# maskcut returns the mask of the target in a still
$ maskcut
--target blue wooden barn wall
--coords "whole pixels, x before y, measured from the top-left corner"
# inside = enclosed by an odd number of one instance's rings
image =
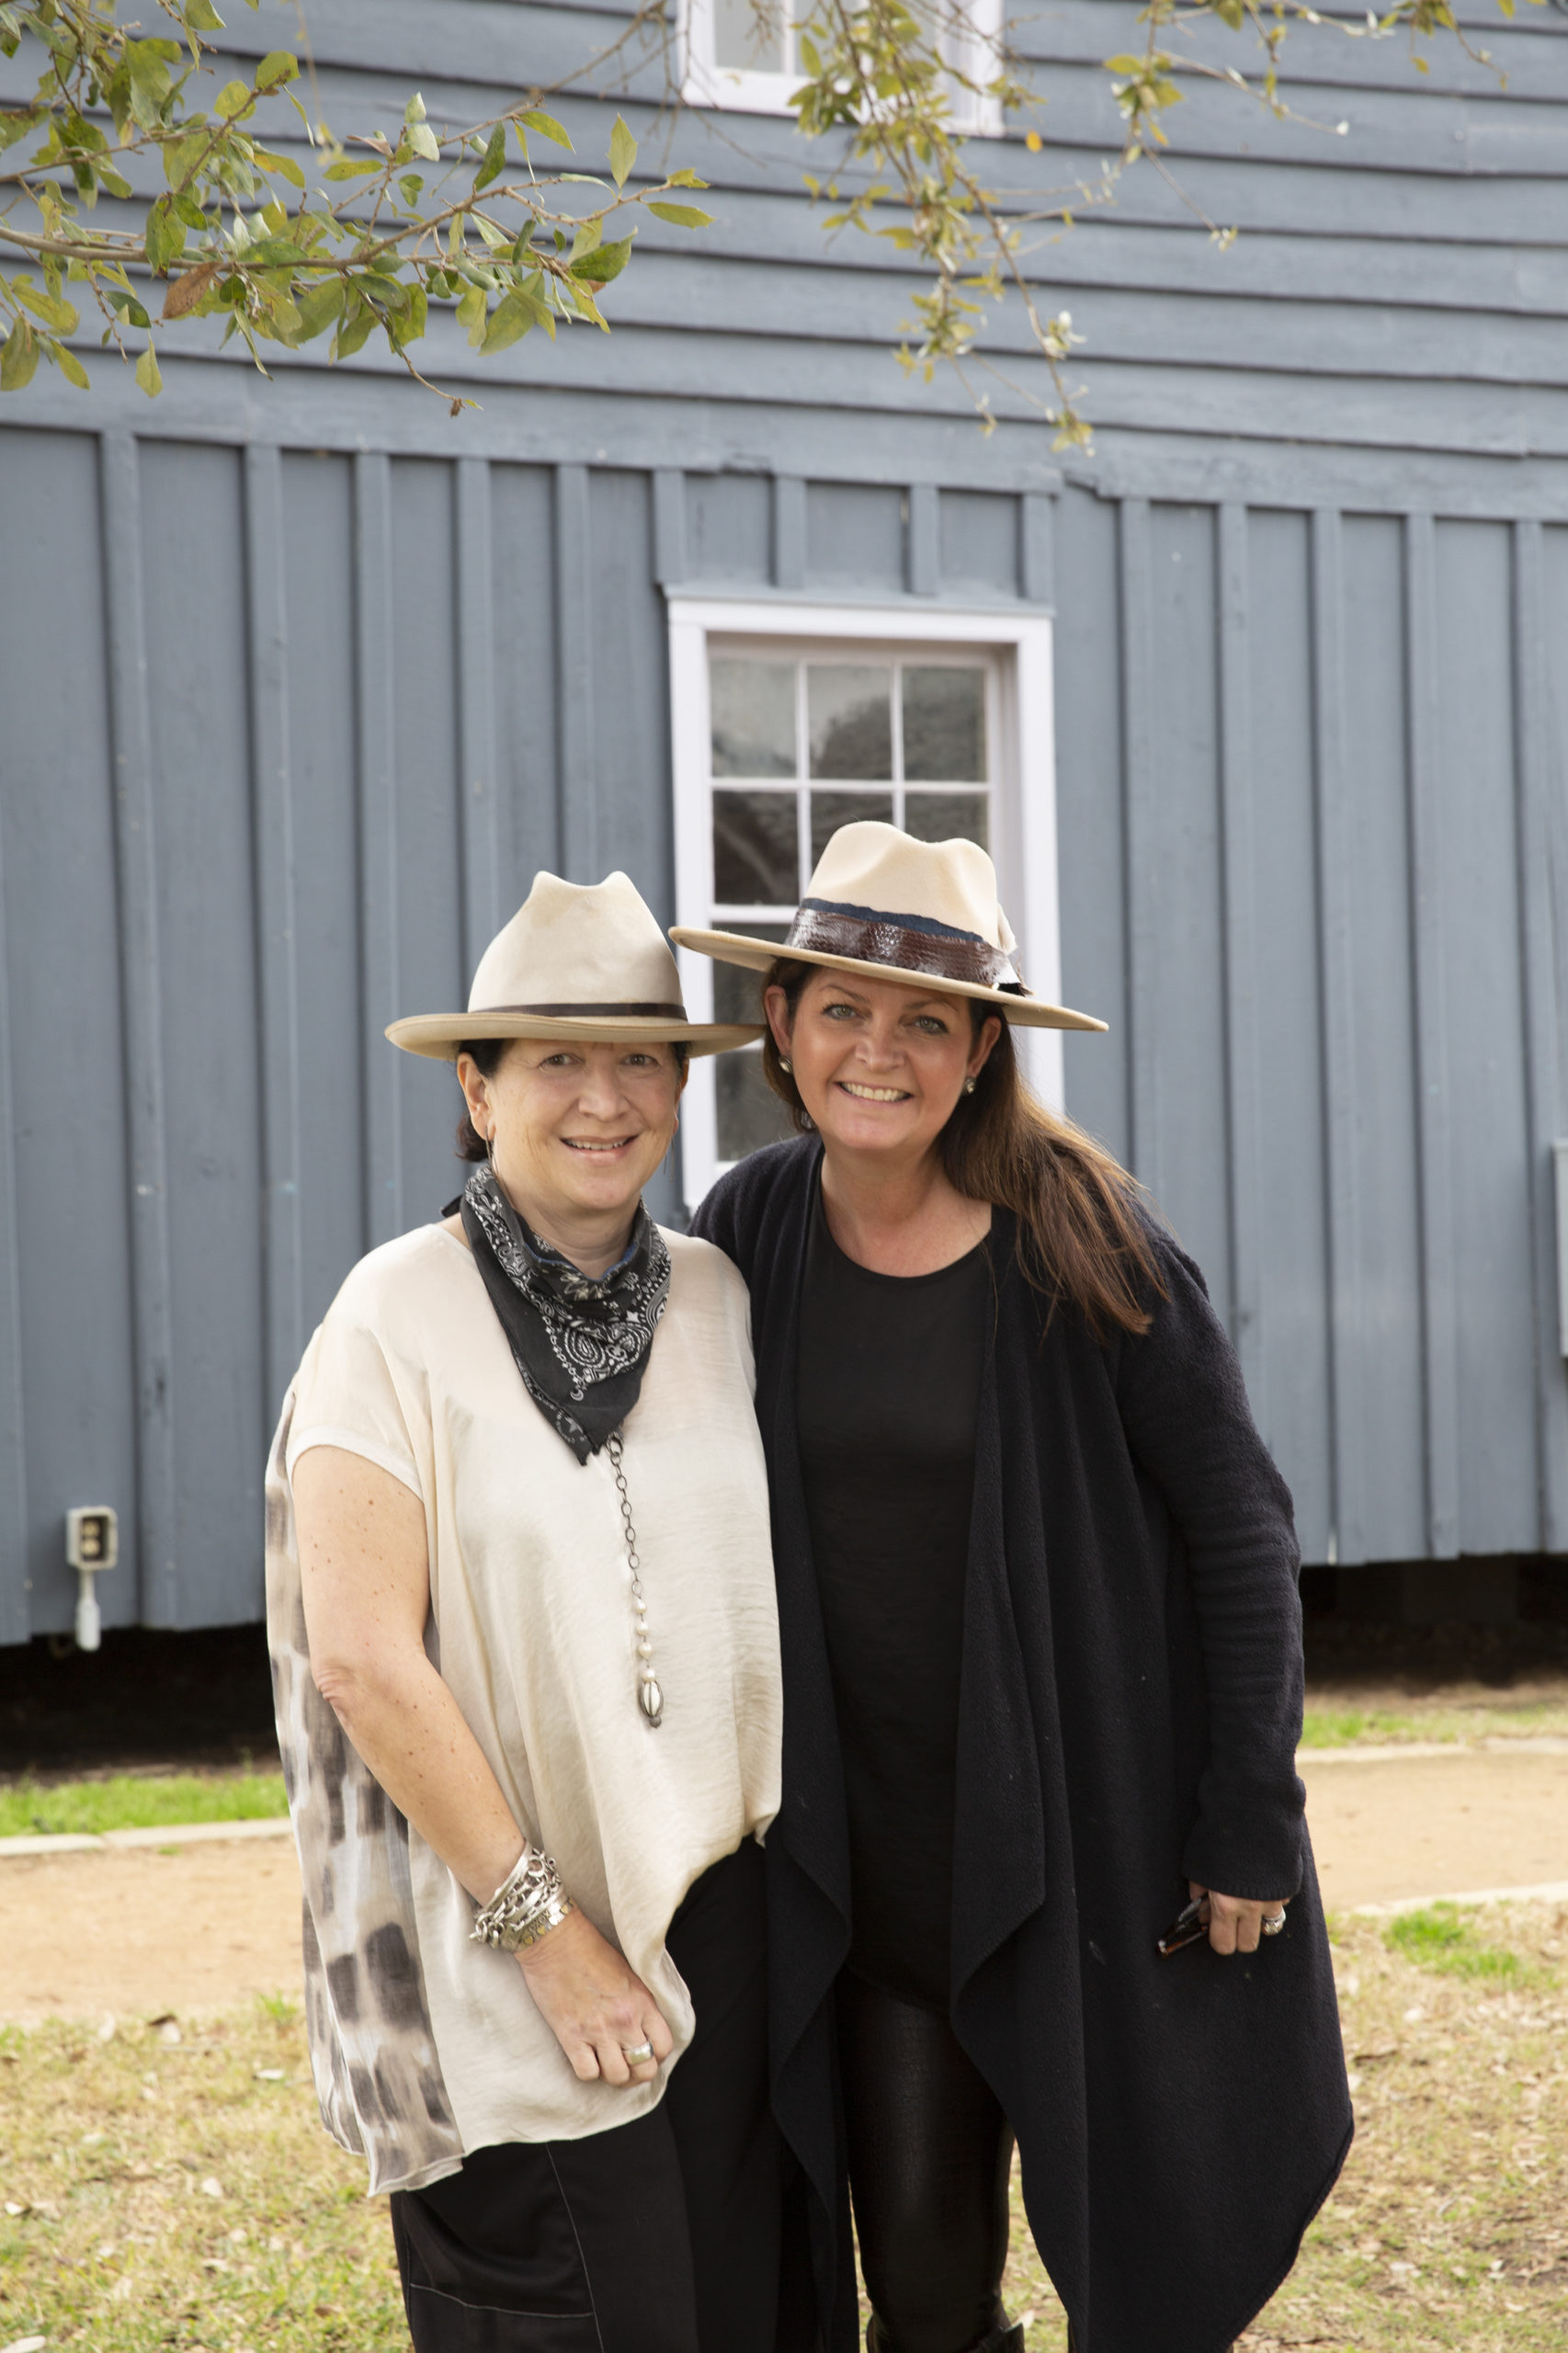
[[[1445,54],[1418,89],[1392,49],[1320,37],[1302,108],[1350,133],[1250,122],[1199,92],[1181,122],[1187,187],[1244,237],[1220,256],[1152,175],[1045,256],[1091,340],[1097,455],[1062,470],[1016,403],[984,439],[952,386],[910,388],[885,354],[908,291],[896,261],[822,234],[795,193],[802,156],[783,125],[682,119],[676,142],[715,183],[716,229],[697,246],[653,230],[615,306],[616,336],[532,337],[481,373],[449,336],[431,357],[485,404],[458,423],[371,353],[340,371],[285,359],[270,387],[228,359],[165,357],[168,392],[151,407],[101,361],[91,407],[45,375],[0,415],[0,1639],[69,1623],[61,1520],[70,1502],[115,1503],[126,1540],[102,1594],[107,1620],[188,1626],[250,1619],[260,1609],[259,1475],[267,1425],[312,1324],[360,1250],[432,1212],[452,1186],[450,1079],[380,1042],[393,1013],[449,1001],[539,865],[585,879],[621,863],[666,917],[672,898],[664,588],[1055,605],[1064,987],[1113,1029],[1067,1045],[1069,1107],[1136,1167],[1206,1268],[1317,1562],[1568,1550],[1568,1395],[1557,1341],[1549,1145],[1568,1130],[1568,720],[1552,656],[1568,631],[1564,205],[1568,27],[1487,34],[1511,71],[1509,96]],[[310,13],[329,115],[366,121],[420,81],[433,113],[491,111],[486,88],[545,77],[617,18],[483,0],[316,0]],[[1029,16],[1027,36],[1051,65],[1051,173],[1089,167],[1114,137],[1096,60],[1128,34],[1131,10],[1070,0]],[[562,104],[582,148],[602,146],[611,108]],[[1015,142],[992,150],[999,179],[1040,171]]]

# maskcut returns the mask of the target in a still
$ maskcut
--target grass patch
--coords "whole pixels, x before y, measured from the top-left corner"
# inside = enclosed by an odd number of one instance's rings
[[[1463,1743],[1489,1739],[1568,1736],[1568,1689],[1560,1683],[1517,1697],[1483,1693],[1474,1686],[1418,1696],[1387,1692],[1359,1701],[1354,1692],[1319,1691],[1312,1695],[1304,1714],[1301,1745],[1305,1749],[1410,1743]]]
[[[210,2022],[118,2023],[106,2040],[99,2027],[53,2023],[0,2041],[0,2347],[36,2334],[52,2348],[75,2343],[88,2353],[162,2353],[166,2347],[242,2353],[408,2353],[385,2204],[364,2200],[364,2165],[337,2149],[320,2127],[299,2012],[279,2019],[259,2002]]]
[[[1434,1727],[1413,1716],[1378,1710],[1308,1710],[1304,1711],[1301,1746],[1309,1748],[1325,1748],[1430,1739],[1462,1740],[1469,1734],[1451,1722]]]
[[[1335,1957],[1358,2132],[1340,2183],[1308,2232],[1296,2270],[1237,2344],[1242,2353],[1562,2353],[1568,2336],[1568,2010],[1559,1970],[1568,1952],[1568,1909],[1516,1904],[1465,1915],[1484,1949],[1506,1945],[1519,1970],[1498,1976],[1435,1973],[1384,1933],[1389,1923],[1346,1916],[1335,1923]],[[1026,2335],[1027,2353],[1062,2353],[1065,2324],[1028,2234],[1015,2176],[1013,2235],[1006,2290],[1013,2315],[1033,2314]]]
[[[54,2023],[26,2032],[0,2028],[0,2347],[32,2335],[102,2353],[407,2353],[384,2204],[363,2199],[363,2165],[336,2149],[319,2126],[299,2010],[277,2000],[252,2003],[211,2021]],[[1294,2274],[1239,2343],[1239,2353],[1562,2353],[1568,2333],[1568,2005],[1555,1973],[1568,1952],[1568,1910],[1521,1904],[1479,1912],[1477,1934],[1518,1954],[1527,1976],[1473,1979],[1430,1972],[1386,1937],[1386,1923],[1350,1917],[1337,1922],[1335,1951],[1359,2131],[1342,2182],[1310,2230]],[[1013,2315],[1028,2317],[1027,2353],[1062,2353],[1063,2317],[1026,2229],[1015,2183],[1015,2223],[1006,2290]]]
[[[1384,1931],[1387,1944],[1423,1968],[1464,1978],[1521,1981],[1532,1973],[1516,1951],[1486,1943],[1478,1936],[1472,1914],[1447,1903],[1441,1903],[1396,1915]]]
[[[0,1789],[0,1838],[26,1835],[99,1835],[109,1830],[279,1817],[288,1813],[281,1774],[201,1775],[177,1774],[150,1778],[123,1774],[99,1779],[40,1786],[25,1782]]]

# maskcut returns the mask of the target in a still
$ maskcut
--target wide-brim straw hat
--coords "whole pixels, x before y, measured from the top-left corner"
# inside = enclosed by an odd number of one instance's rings
[[[390,1025],[384,1033],[394,1045],[424,1057],[451,1060],[469,1040],[516,1038],[684,1043],[694,1055],[718,1053],[753,1042],[763,1033],[757,1025],[696,1023],[686,1017],[676,961],[654,916],[625,873],[616,870],[597,885],[575,885],[541,870],[520,909],[486,949],[475,973],[466,1012],[407,1017]]]
[[[881,821],[862,821],[844,825],[829,838],[810,881],[807,892],[782,944],[758,940],[738,933],[678,926],[669,935],[679,945],[726,962],[763,971],[779,958],[903,983],[925,978],[952,994],[983,1001],[1017,1026],[1103,1032],[1107,1022],[1038,997],[1026,987],[1012,961],[1017,943],[998,900],[994,870],[986,852],[968,839],[924,843]]]

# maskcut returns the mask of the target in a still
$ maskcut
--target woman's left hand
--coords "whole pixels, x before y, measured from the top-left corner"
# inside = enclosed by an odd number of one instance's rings
[[[1210,1906],[1209,1937],[1213,1950],[1222,1955],[1257,1951],[1263,1935],[1262,1923],[1266,1917],[1272,1919],[1283,1913],[1290,1899],[1257,1900],[1231,1897],[1189,1881],[1189,1892],[1194,1901],[1206,1896]]]

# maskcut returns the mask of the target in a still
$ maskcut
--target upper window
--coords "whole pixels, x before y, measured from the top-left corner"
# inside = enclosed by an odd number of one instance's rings
[[[789,114],[790,96],[801,78],[798,37],[812,17],[811,0],[685,0],[686,73],[684,93],[687,103],[759,113]],[[1002,30],[1001,0],[944,0],[941,51],[954,71],[983,85],[995,74],[994,51]],[[950,93],[953,125],[966,132],[995,135],[1004,126],[995,103],[956,82]]]
[[[1042,615],[672,598],[669,608],[678,923],[781,943],[828,837],[845,823],[880,819],[928,842],[966,836],[990,852],[1031,986],[1055,995],[1058,972],[1050,620]],[[757,1048],[693,1063],[681,1120],[686,1199],[694,1205],[723,1167],[788,1131],[784,1108],[767,1087]],[[695,1019],[759,1022],[761,974],[681,950],[684,998]],[[1061,1102],[1060,1036],[1053,1031],[1019,1033],[1035,1083],[1051,1102]]]
[[[824,650],[792,658],[774,648],[715,638],[709,644],[709,762],[714,924],[780,942],[828,837],[843,824],[871,818],[893,824],[926,842],[965,836],[988,848],[992,839],[993,665],[983,654],[912,649],[882,659]],[[756,1050],[722,1058],[717,1069],[717,1155],[723,1165],[786,1132],[780,1106],[766,1086]],[[721,964],[714,969],[715,1018],[742,1021],[760,1018],[756,973]]]

